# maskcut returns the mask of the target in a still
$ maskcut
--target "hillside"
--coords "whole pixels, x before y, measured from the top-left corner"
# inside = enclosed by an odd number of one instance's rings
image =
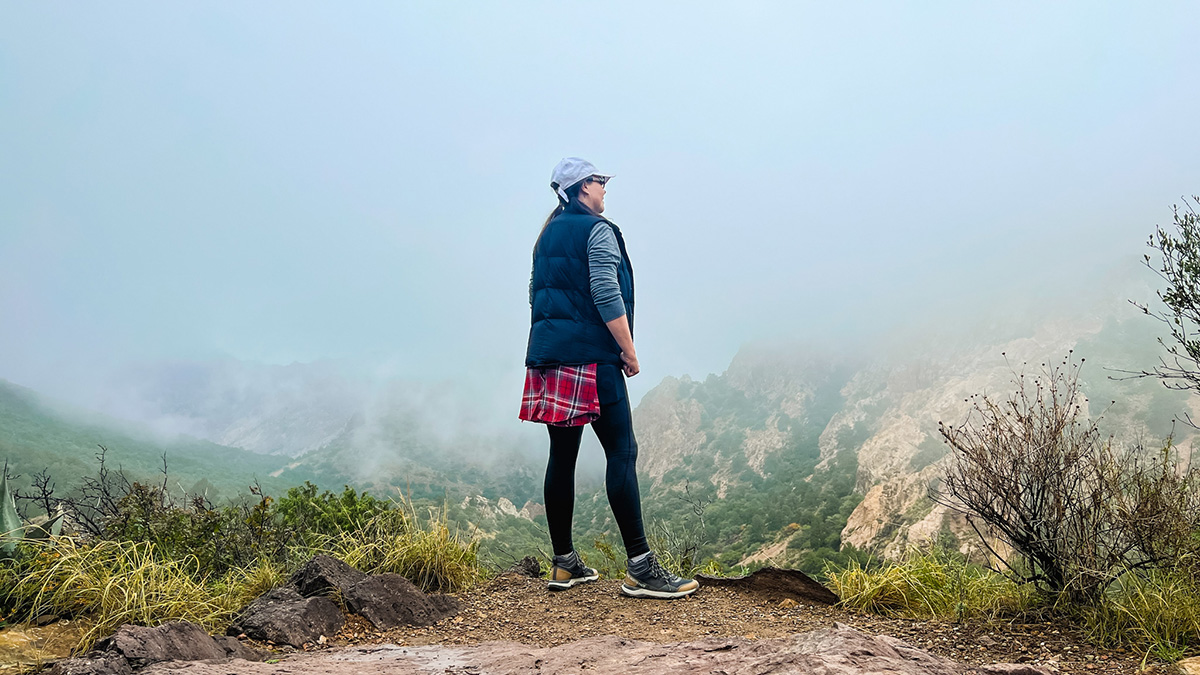
[[[106,384],[111,395],[101,403],[101,411],[121,418],[136,420],[162,431],[182,433],[224,445],[263,454],[298,456],[326,445],[346,430],[346,426],[365,409],[371,387],[364,379],[331,362],[282,365],[266,365],[226,358],[208,361],[172,361],[149,363],[123,369]]]
[[[98,467],[96,456],[102,444],[108,449],[106,462],[110,469],[122,468],[131,479],[161,482],[163,461],[165,453],[172,490],[206,491],[213,500],[245,493],[249,484],[257,479],[268,492],[285,490],[287,485],[269,475],[279,467],[280,460],[194,438],[157,434],[144,427],[90,412],[73,409],[43,397],[29,389],[0,380],[0,461],[7,461],[10,475],[21,475],[13,484],[19,489],[28,486],[34,473],[47,470],[60,490],[68,490],[84,476],[94,475]],[[311,472],[306,478],[317,478]]]
[[[542,477],[538,468],[529,458],[528,451],[515,440],[501,435],[458,433],[447,435],[436,431],[437,422],[428,418],[424,412],[384,394],[371,406],[354,417],[343,430],[322,446],[291,461],[273,475],[293,485],[307,475],[320,475],[333,482],[350,484],[384,496],[400,490],[413,498],[439,500],[448,497],[455,500],[474,495],[482,495],[490,499],[506,498],[519,504],[540,497]]]
[[[890,556],[902,552],[907,545],[967,532],[963,524],[927,498],[940,479],[947,450],[937,431],[938,422],[958,423],[967,412],[966,397],[983,392],[1003,397],[1012,390],[1015,371],[1036,372],[1047,360],[1086,359],[1081,382],[1093,416],[1103,416],[1101,426],[1119,445],[1140,441],[1152,449],[1172,432],[1174,418],[1196,403],[1185,393],[1166,389],[1154,379],[1122,379],[1119,370],[1153,366],[1157,354],[1152,327],[1136,318],[1128,321],[1109,319],[1045,323],[1028,332],[987,340],[928,342],[918,349],[901,350],[859,362],[813,354],[801,346],[762,345],[743,348],[725,373],[699,381],[669,378],[646,395],[635,414],[648,516],[694,538],[703,552],[724,562],[796,564],[812,572],[844,544]],[[581,513],[584,522],[600,532],[612,527],[603,500],[597,493]],[[1185,456],[1190,453],[1192,430],[1178,425],[1174,440]],[[708,502],[700,515],[696,502]]]

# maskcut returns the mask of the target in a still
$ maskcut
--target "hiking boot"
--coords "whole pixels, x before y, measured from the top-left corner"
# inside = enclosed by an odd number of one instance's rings
[[[550,572],[550,577],[547,585],[549,590],[554,591],[566,590],[577,584],[595,581],[600,577],[597,570],[585,566],[576,552],[572,551],[569,555],[561,556],[555,554]]]
[[[681,578],[666,571],[657,560],[654,553],[650,552],[645,558],[637,562],[628,561],[627,566],[627,575],[620,589],[623,594],[633,597],[664,598],[677,598],[689,595],[699,589],[699,584],[694,580]]]

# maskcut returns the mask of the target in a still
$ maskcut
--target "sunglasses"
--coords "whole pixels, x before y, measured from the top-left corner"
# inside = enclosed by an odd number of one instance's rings
[[[588,178],[589,182],[597,183],[603,186],[609,181],[609,177],[601,176],[592,176]]]

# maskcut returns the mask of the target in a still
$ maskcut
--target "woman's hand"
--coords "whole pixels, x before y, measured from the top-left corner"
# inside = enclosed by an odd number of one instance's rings
[[[635,353],[623,351],[620,356],[623,363],[623,370],[626,376],[631,377],[635,376],[640,372],[640,368],[637,357]]]
[[[628,378],[640,373],[640,368],[634,347],[630,329],[626,315],[623,314],[617,318],[607,322],[607,326],[621,350],[620,357],[622,361],[622,370]]]

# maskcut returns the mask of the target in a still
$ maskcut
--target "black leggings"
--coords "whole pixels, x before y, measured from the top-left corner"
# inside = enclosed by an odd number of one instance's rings
[[[606,454],[606,487],[609,503],[621,533],[627,556],[631,558],[649,551],[644,532],[636,472],[637,444],[633,433],[631,412],[628,397],[622,395],[619,401],[602,405],[599,419],[590,424]],[[549,457],[544,486],[547,523],[555,555],[565,555],[573,551],[572,524],[574,503],[575,467],[584,427],[558,427],[547,425],[550,441]]]

